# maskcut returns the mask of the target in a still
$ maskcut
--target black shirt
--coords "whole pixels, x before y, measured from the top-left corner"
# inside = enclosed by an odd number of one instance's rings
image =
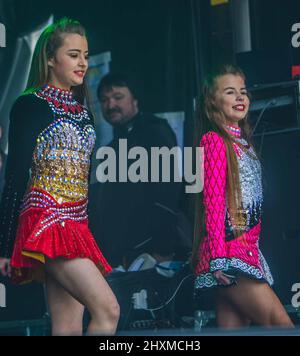
[[[90,225],[101,250],[112,266],[116,266],[122,263],[125,255],[130,262],[142,252],[155,252],[165,255],[173,252],[176,241],[176,215],[180,185],[176,183],[134,183],[130,182],[120,183],[117,178],[117,182],[97,183],[91,186],[89,199],[90,205]],[[119,139],[127,139],[128,152],[132,147],[138,146],[146,148],[149,159],[149,168],[151,167],[150,156],[151,147],[164,147],[171,148],[177,146],[176,137],[167,121],[150,114],[139,113],[127,123],[114,130],[114,140],[108,145],[115,149],[117,160],[117,168],[119,164],[118,158],[119,152]],[[133,163],[128,158],[128,167]],[[151,177],[149,169],[149,178]]]
[[[49,125],[53,119],[53,115],[47,103],[41,100],[31,93],[30,95],[19,96],[12,108],[10,115],[9,142],[9,148],[5,173],[5,182],[0,207],[0,257],[11,257],[16,232],[18,215],[21,202],[25,192],[30,175],[30,170],[33,152],[38,134]]]

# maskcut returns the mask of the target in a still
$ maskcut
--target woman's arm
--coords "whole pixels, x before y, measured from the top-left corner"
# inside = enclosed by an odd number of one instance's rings
[[[204,147],[204,198],[205,220],[208,242],[208,250],[210,262],[210,269],[212,273],[216,271],[227,269],[226,268],[225,226],[226,200],[227,163],[226,148],[224,141],[219,135],[213,132],[210,132],[203,136],[200,146]]]
[[[0,257],[11,258],[16,231],[20,205],[24,195],[30,175],[30,169],[32,160],[32,156],[38,134],[45,125],[45,120],[52,120],[52,115],[47,103],[43,102],[34,95],[26,95],[18,98],[13,106],[10,115],[9,140],[9,148],[5,173],[5,182],[0,205]]]

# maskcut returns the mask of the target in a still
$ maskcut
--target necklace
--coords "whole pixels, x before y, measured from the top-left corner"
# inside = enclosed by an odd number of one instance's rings
[[[88,113],[86,109],[74,99],[72,91],[67,90],[63,90],[52,85],[46,84],[40,89],[35,93],[36,96],[48,102],[48,103],[56,118],[59,117],[67,117],[74,120],[78,121],[82,121],[84,119],[89,119]]]

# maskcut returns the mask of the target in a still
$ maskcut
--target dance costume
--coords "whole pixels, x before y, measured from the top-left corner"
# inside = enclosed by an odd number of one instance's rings
[[[206,233],[200,245],[199,252],[199,261],[195,270],[196,275],[195,286],[196,292],[205,289],[218,286],[218,281],[213,277],[214,272],[220,270],[228,274],[237,276],[241,274],[273,285],[273,279],[269,268],[259,248],[259,239],[261,227],[262,204],[263,200],[262,187],[261,166],[252,147],[241,136],[241,129],[229,126],[225,128],[239,144],[233,143],[238,162],[242,201],[243,217],[243,225],[238,227],[242,230],[241,236],[235,237],[228,206],[226,193],[227,171],[227,164],[226,147],[223,139],[216,132],[209,132],[203,136],[200,146],[204,148],[204,180],[203,203],[205,210],[205,223]]]
[[[17,283],[27,282],[35,279],[43,281],[45,256],[52,259],[62,257],[66,259],[83,258],[88,258],[92,260],[104,275],[111,271],[111,267],[103,256],[94,239],[88,227],[87,204],[88,186],[90,167],[90,158],[95,142],[95,134],[92,117],[85,107],[80,104],[75,100],[71,91],[66,91],[52,86],[46,85],[32,94],[24,95],[17,99],[11,113],[9,141],[9,153],[5,181],[5,185],[0,208],[1,214],[0,229],[1,257],[10,257],[12,252],[11,264],[13,281]]]

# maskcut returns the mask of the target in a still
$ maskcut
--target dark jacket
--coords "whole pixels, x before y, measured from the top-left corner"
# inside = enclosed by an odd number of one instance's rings
[[[114,266],[121,264],[124,256],[131,261],[143,252],[155,252],[165,255],[171,253],[175,250],[177,242],[176,233],[176,223],[180,183],[134,183],[130,182],[122,183],[108,183],[95,183],[90,189],[90,226],[99,245],[109,262]],[[167,121],[150,114],[138,113],[130,122],[114,131],[114,140],[108,145],[115,149],[118,168],[119,138],[127,139],[128,151],[133,147],[138,146],[143,147],[147,150],[149,159],[149,169],[151,165],[150,158],[151,147],[166,147],[171,148],[177,145],[176,136]],[[130,167],[130,159],[127,166]]]
[[[4,176],[6,160],[6,156],[4,152],[0,149],[1,162],[0,171],[0,193],[1,195],[4,183]]]

